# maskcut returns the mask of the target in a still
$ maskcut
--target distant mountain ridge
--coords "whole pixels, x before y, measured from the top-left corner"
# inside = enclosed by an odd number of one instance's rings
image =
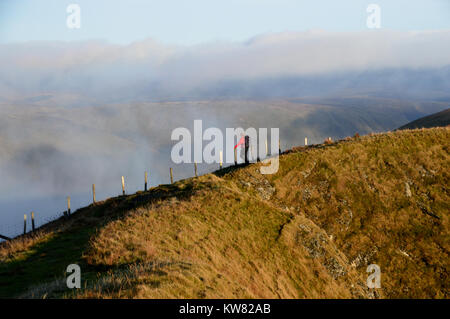
[[[448,125],[450,125],[450,108],[447,109],[437,113],[431,114],[431,115],[420,118],[405,125],[400,127],[399,129],[406,129],[425,128],[440,127],[444,127]]]

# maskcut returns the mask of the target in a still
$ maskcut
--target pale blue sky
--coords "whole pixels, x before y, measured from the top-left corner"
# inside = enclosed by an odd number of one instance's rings
[[[242,41],[256,35],[269,32],[298,31],[321,29],[332,31],[351,31],[366,30],[366,6],[371,3],[378,3],[381,8],[381,25],[383,29],[404,30],[435,30],[450,29],[450,0],[333,0],[204,0],[81,0],[0,0],[0,43],[23,42],[33,40],[63,40],[68,41],[94,39],[103,39],[113,43],[125,44],[147,38],[153,38],[165,43],[178,44],[193,44],[218,40],[233,41]],[[66,24],[66,6],[72,2],[81,5],[81,29],[67,29]]]

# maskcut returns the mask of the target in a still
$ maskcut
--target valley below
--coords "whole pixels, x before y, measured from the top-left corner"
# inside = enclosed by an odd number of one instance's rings
[[[322,143],[326,138],[339,139],[349,136],[393,130],[417,118],[448,108],[449,102],[443,98],[411,100],[405,98],[377,97],[362,94],[336,97],[314,97],[269,99],[195,100],[156,102],[133,102],[110,104],[97,104],[92,101],[74,97],[68,98],[61,95],[45,94],[34,96],[13,98],[0,104],[0,176],[0,234],[11,236],[19,234],[23,227],[23,215],[35,211],[39,224],[60,215],[66,208],[66,197],[71,195],[73,209],[84,206],[91,201],[91,185],[96,184],[99,199],[114,196],[121,193],[120,177],[125,175],[127,192],[131,193],[143,188],[143,175],[146,170],[150,175],[150,186],[169,183],[169,167],[173,166],[176,180],[193,176],[193,165],[173,164],[170,159],[170,151],[175,142],[170,139],[172,130],[178,127],[185,127],[191,130],[195,119],[202,119],[204,128],[216,127],[224,131],[228,127],[280,128],[281,149],[286,150],[308,137],[309,144]],[[216,169],[217,165],[199,164],[199,173],[209,173]],[[71,105],[74,100],[81,104]]]

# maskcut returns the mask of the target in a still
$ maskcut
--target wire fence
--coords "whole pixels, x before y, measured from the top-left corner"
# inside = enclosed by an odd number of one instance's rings
[[[0,242],[4,241],[8,238],[13,238],[28,232],[32,231],[32,221],[31,212],[26,214],[26,218],[24,218],[24,215],[18,215],[14,220],[7,224],[0,224]],[[40,215],[38,211],[34,217],[34,224],[36,229],[45,224],[49,223],[58,219],[64,216],[64,212],[55,213],[49,215],[48,213]],[[214,172],[219,169],[219,165],[215,164],[202,164],[197,166],[197,175],[199,176]],[[173,171],[174,178],[174,182],[182,179],[189,178],[195,176],[194,168],[194,164],[192,164],[192,173],[186,174],[186,172],[183,174],[177,174],[177,167],[175,164]],[[153,186],[149,185],[148,184],[148,190]],[[44,215],[46,217],[41,217]]]
[[[0,234],[7,237],[12,238],[23,232],[23,220],[22,223],[19,224],[18,222],[6,225],[5,224],[1,225],[0,226]],[[1,239],[0,237],[0,241],[2,241],[5,239]]]
[[[232,164],[228,163],[222,163],[222,157],[220,163],[208,164],[203,163],[201,164],[187,164],[192,166],[192,172],[188,174],[181,174],[182,178],[177,178],[177,172],[170,167],[170,174],[174,173],[173,182],[183,179],[192,177],[196,174],[199,176],[211,173],[223,168],[245,163],[244,159],[241,154],[235,158],[236,162]],[[31,213],[29,213],[24,219],[7,225],[5,224],[0,225],[0,242],[6,240],[1,238],[2,237],[13,238],[19,235],[33,231]],[[61,218],[65,212],[61,212],[51,215],[46,214],[46,216],[42,218],[41,216],[35,216],[34,221],[34,225],[36,229],[43,225]],[[248,144],[244,145],[248,153],[248,159],[252,162],[256,162],[257,158],[256,153],[256,145]],[[125,189],[124,180],[122,176],[122,189],[125,193]],[[269,152],[265,156],[270,157]],[[277,153],[281,152],[280,148]],[[177,168],[176,164],[173,168]],[[70,198],[69,201],[68,205],[70,205]],[[95,189],[93,185],[93,192]]]
[[[31,212],[30,214],[26,214],[26,220],[24,217],[23,219],[17,218],[17,221],[7,224],[0,224],[0,237],[4,237],[13,238],[22,234],[30,232],[33,230],[33,220],[34,218],[34,228],[36,229],[41,226],[56,220],[62,217],[64,213],[58,213],[50,215],[47,215],[44,217],[37,215],[32,218]],[[5,240],[4,238],[0,238],[0,242]]]

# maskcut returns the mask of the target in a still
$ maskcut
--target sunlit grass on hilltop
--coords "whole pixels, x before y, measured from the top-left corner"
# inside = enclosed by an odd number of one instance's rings
[[[425,298],[448,298],[449,241],[448,216],[449,210],[450,128],[430,129],[400,131],[348,139],[332,144],[293,149],[280,157],[280,170],[275,175],[260,175],[259,164],[234,168],[153,188],[148,191],[109,199],[79,210],[68,221],[60,220],[41,229],[35,237],[20,237],[0,247],[0,297],[155,298],[394,298],[412,297]],[[80,264],[82,271],[82,290],[71,291],[65,287],[65,269],[70,262]],[[374,291],[366,287],[366,267],[370,264],[379,264],[382,275],[382,288]]]

